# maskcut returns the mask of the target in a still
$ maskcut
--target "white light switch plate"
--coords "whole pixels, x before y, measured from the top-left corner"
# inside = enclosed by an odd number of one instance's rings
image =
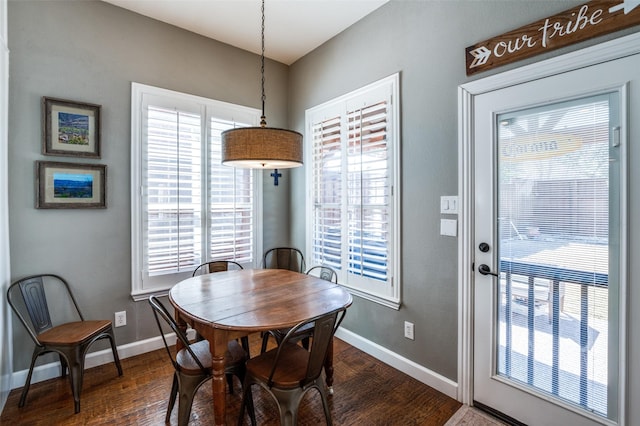
[[[443,214],[458,214],[458,196],[441,196],[440,204],[441,208],[440,213]]]
[[[453,219],[441,219],[440,233],[441,235],[450,236],[457,236],[457,220]]]

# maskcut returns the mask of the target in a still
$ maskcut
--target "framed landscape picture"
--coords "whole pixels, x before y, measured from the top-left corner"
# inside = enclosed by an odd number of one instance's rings
[[[100,158],[100,114],[101,106],[93,104],[76,102],[48,97],[43,97],[42,101],[43,121],[43,138],[42,151],[44,155],[73,156],[92,158]]]
[[[36,161],[36,209],[67,209],[90,208],[106,208],[106,166],[102,165],[59,162]]]

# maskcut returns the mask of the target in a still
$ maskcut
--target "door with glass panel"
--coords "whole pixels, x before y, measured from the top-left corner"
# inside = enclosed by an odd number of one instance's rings
[[[621,309],[624,269],[625,178],[627,95],[638,96],[631,89],[640,61],[638,55],[479,95],[475,98],[474,145],[474,403],[497,411],[529,425],[585,425],[619,421],[625,340]]]

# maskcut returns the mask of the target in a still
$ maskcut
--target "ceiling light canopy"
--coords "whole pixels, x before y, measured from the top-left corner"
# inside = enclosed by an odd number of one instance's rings
[[[271,169],[278,169],[298,167],[303,165],[302,136],[299,132],[283,129],[267,127],[265,115],[265,89],[264,66],[265,60],[264,35],[265,25],[264,0],[262,0],[262,44],[261,63],[262,113],[260,127],[241,127],[228,130],[221,133],[222,155],[222,164],[240,168]]]

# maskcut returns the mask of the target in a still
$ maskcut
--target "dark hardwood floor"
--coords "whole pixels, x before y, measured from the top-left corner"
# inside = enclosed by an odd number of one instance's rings
[[[111,363],[85,371],[80,413],[74,414],[72,397],[68,381],[60,378],[38,383],[31,386],[25,407],[17,408],[21,389],[13,389],[0,417],[0,425],[163,425],[173,372],[164,348],[138,356],[122,360],[124,375],[118,378],[115,366]],[[334,373],[334,395],[328,397],[334,425],[443,425],[462,406],[459,402],[394,369],[340,340],[335,338]],[[206,382],[198,391],[192,408],[190,425],[213,424],[210,382]],[[304,396],[297,424],[319,426],[325,423],[320,397],[314,389]],[[274,401],[258,387],[253,387],[258,425],[279,425],[277,408]],[[235,378],[234,395],[227,393],[227,423],[236,425],[240,404],[240,385]],[[259,353],[259,338],[251,336],[252,353]],[[177,424],[177,403],[171,418],[171,424]],[[247,416],[245,424],[249,424]]]

